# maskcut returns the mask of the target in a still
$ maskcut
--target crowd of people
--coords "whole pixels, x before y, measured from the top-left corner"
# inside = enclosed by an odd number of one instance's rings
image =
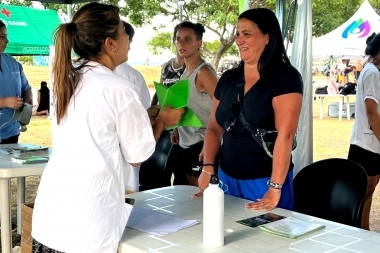
[[[205,29],[202,24],[185,21],[175,25],[173,40],[178,54],[162,66],[160,82],[168,87],[183,79],[189,80],[190,95],[187,104],[203,123],[201,127],[178,126],[185,109],[159,105],[156,94],[151,101],[144,77],[128,63],[128,55],[135,32],[130,24],[121,20],[118,7],[100,3],[89,3],[80,8],[69,23],[61,24],[55,33],[55,58],[52,69],[54,84],[55,114],[53,120],[53,153],[42,176],[35,201],[32,226],[33,252],[116,252],[127,218],[127,211],[124,202],[125,193],[139,191],[139,165],[153,154],[156,143],[163,131],[170,131],[170,139],[173,146],[168,158],[168,183],[174,177],[174,184],[195,185],[200,190],[193,197],[201,197],[215,173],[226,187],[226,194],[250,200],[246,208],[269,211],[276,207],[292,210],[294,200],[292,184],[293,176],[292,150],[302,105],[303,81],[299,72],[291,65],[284,47],[280,25],[273,11],[263,8],[249,9],[238,16],[235,42],[240,54],[241,61],[238,65],[223,72],[219,80],[215,69],[200,55]],[[379,75],[380,61],[380,35],[373,34],[368,40],[366,54],[370,56],[358,80],[359,91],[357,102],[357,117],[352,134],[349,158],[363,165],[368,174],[370,184],[363,213],[362,227],[368,229],[369,213],[373,191],[379,180],[380,171],[376,165],[380,155]],[[31,88],[19,63],[4,52],[8,41],[6,26],[0,20],[0,82],[5,88],[0,88],[0,105],[1,143],[18,143],[19,125],[12,117],[13,111],[21,106],[23,102],[32,103]],[[252,137],[252,129],[275,130],[274,147],[268,151]],[[49,90],[43,81],[38,94],[38,113],[49,114]],[[79,58],[72,59],[72,49]]]

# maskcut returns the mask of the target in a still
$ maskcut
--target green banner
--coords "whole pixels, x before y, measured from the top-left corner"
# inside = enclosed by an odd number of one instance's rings
[[[9,43],[6,48],[5,53],[12,55],[49,55],[49,46],[54,44],[53,37],[55,29],[62,23],[56,11],[54,10],[46,10],[34,9],[29,7],[6,5],[0,5],[0,20],[5,23],[7,30]]]

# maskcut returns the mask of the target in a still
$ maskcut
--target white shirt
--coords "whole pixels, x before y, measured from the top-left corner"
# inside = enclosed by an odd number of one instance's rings
[[[347,65],[344,63],[340,63],[338,66],[339,71],[342,72],[346,69]]]
[[[124,62],[116,67],[115,72],[117,74],[125,78],[135,85],[133,85],[133,86],[140,98],[141,102],[147,110],[150,106],[151,101],[151,97],[145,80],[142,74],[131,66],[126,62]]]
[[[372,63],[368,63],[364,68],[361,73],[359,77],[356,94],[355,117],[355,121],[353,127],[350,143],[359,146],[364,149],[376,153],[380,153],[380,144],[374,133],[370,128],[369,122],[366,109],[365,102],[366,99],[370,99],[376,102],[378,106],[378,111],[380,112],[379,100],[380,98],[380,73],[378,69]]]
[[[123,168],[129,163],[138,163],[144,161],[154,152],[155,142],[149,118],[136,93],[130,88],[125,79],[115,74],[110,69],[93,62],[89,62],[93,67],[89,70],[84,69],[82,79],[79,83],[75,94],[68,105],[66,114],[58,126],[53,119],[52,156],[47,165],[41,179],[35,203],[32,226],[32,237],[50,248],[68,253],[94,253],[98,252],[111,253],[116,251],[128,217],[124,199]]]
[[[133,83],[133,87],[136,91],[139,96],[141,102],[146,109],[150,108],[151,97],[145,80],[141,73],[132,67],[126,62],[122,64],[117,66],[115,70],[115,73],[125,78],[130,81],[129,85]],[[139,174],[140,166],[134,167],[128,164],[124,170],[124,186],[126,190],[134,192],[139,192]]]

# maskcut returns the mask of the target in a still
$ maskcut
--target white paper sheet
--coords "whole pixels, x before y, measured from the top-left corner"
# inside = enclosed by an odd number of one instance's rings
[[[138,207],[133,207],[133,208],[127,223],[127,227],[134,228],[151,234],[158,235],[163,235],[171,233],[179,230],[185,228],[195,225],[199,223],[197,220],[187,220],[179,218],[173,215],[169,215],[158,212],[150,209],[146,209]]]

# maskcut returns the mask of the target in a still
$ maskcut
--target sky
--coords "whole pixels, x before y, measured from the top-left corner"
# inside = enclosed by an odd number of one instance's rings
[[[158,55],[153,55],[153,53],[149,51],[147,44],[148,41],[155,36],[156,32],[153,28],[153,25],[146,25],[143,27],[137,27],[133,25],[135,32],[131,45],[131,49],[128,54],[128,62],[132,65],[141,65],[145,63],[146,59],[149,59],[149,65],[154,66],[158,65],[159,66],[175,56],[170,50],[165,50],[162,54]],[[163,20],[167,20],[167,27],[161,30],[161,32],[172,32],[174,29],[174,25],[170,25],[170,21],[167,17],[163,16],[158,16],[153,19],[152,23],[155,24],[163,22]],[[124,20],[128,22],[128,18],[121,18]]]

